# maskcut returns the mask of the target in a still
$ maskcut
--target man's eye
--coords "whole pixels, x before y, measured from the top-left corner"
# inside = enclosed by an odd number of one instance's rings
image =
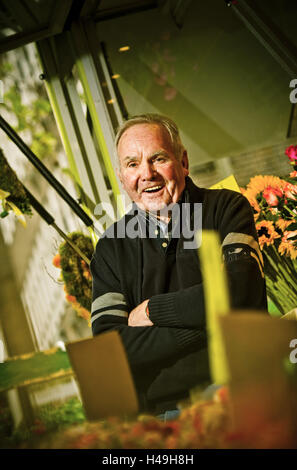
[[[127,168],[133,168],[137,166],[137,163],[135,162],[129,162],[127,166],[129,167]]]
[[[161,156],[158,157],[154,160],[159,163],[160,162],[166,161],[165,160],[165,158]]]

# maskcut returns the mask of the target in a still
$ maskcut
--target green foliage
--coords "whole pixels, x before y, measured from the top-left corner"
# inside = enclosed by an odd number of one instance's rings
[[[56,430],[62,427],[84,422],[86,419],[84,411],[80,401],[76,398],[71,398],[61,405],[46,405],[40,409],[39,414],[39,418],[41,422],[43,422],[47,430],[50,431]]]
[[[13,431],[4,424],[1,427],[1,413],[0,416],[0,441],[2,444],[0,448],[9,448],[22,447],[23,443],[33,442],[41,437],[46,436],[66,428],[72,425],[83,423],[86,419],[84,411],[80,401],[74,397],[63,403],[49,404],[43,406],[38,409],[33,425],[28,427],[23,424]]]
[[[6,199],[16,205],[21,211],[24,214],[32,215],[30,203],[29,199],[22,184],[18,179],[16,174],[10,166],[7,161],[4,155],[2,150],[0,148],[0,189],[1,189],[10,193],[10,196]],[[9,207],[5,207],[4,213],[8,214]],[[1,216],[4,216],[3,212]]]
[[[2,64],[1,62],[1,76],[6,75],[12,72],[13,71],[13,67],[12,64],[11,64],[7,62],[3,62]]]
[[[40,87],[34,90],[38,95],[38,97],[32,100],[29,106],[23,104],[21,92],[16,82],[4,95],[4,101],[3,105],[9,112],[14,114],[18,124],[14,126],[15,132],[30,131],[32,138],[31,150],[41,159],[54,154],[57,150],[58,145],[58,141],[51,131],[52,123],[51,107],[49,102],[45,96],[43,96],[44,90]]]

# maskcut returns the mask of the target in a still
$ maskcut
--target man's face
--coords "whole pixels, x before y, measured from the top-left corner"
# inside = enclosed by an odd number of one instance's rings
[[[136,124],[125,131],[121,137],[118,144],[118,153],[120,164],[119,176],[124,188],[130,197],[141,209],[149,211],[157,211],[162,209],[172,203],[177,203],[185,187],[185,177],[189,174],[187,153],[184,150],[182,160],[175,156],[169,136],[166,130],[157,124]]]

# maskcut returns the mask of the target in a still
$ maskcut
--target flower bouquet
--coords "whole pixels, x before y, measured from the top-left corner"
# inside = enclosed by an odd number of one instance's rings
[[[59,253],[54,257],[53,262],[54,266],[61,269],[61,279],[64,283],[64,288],[66,295],[66,300],[71,303],[72,307],[76,310],[77,314],[90,322],[91,299],[92,285],[92,280],[89,267],[86,263],[78,254],[67,242],[63,242],[59,248]],[[74,232],[68,235],[68,236],[80,249],[87,257],[91,258],[93,251],[93,246],[91,238],[79,232]]]
[[[243,193],[249,201],[253,209],[259,244],[263,254],[264,262],[264,269],[266,277],[267,292],[270,298],[283,315],[297,306],[297,146],[289,146],[285,152],[294,168],[288,177],[281,178],[276,176],[264,175],[257,175],[251,179]]]

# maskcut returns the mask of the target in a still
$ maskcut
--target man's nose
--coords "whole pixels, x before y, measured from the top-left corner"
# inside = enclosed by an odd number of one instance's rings
[[[141,179],[145,180],[148,179],[152,179],[155,175],[155,171],[153,163],[149,162],[142,162],[140,166],[140,175]]]

